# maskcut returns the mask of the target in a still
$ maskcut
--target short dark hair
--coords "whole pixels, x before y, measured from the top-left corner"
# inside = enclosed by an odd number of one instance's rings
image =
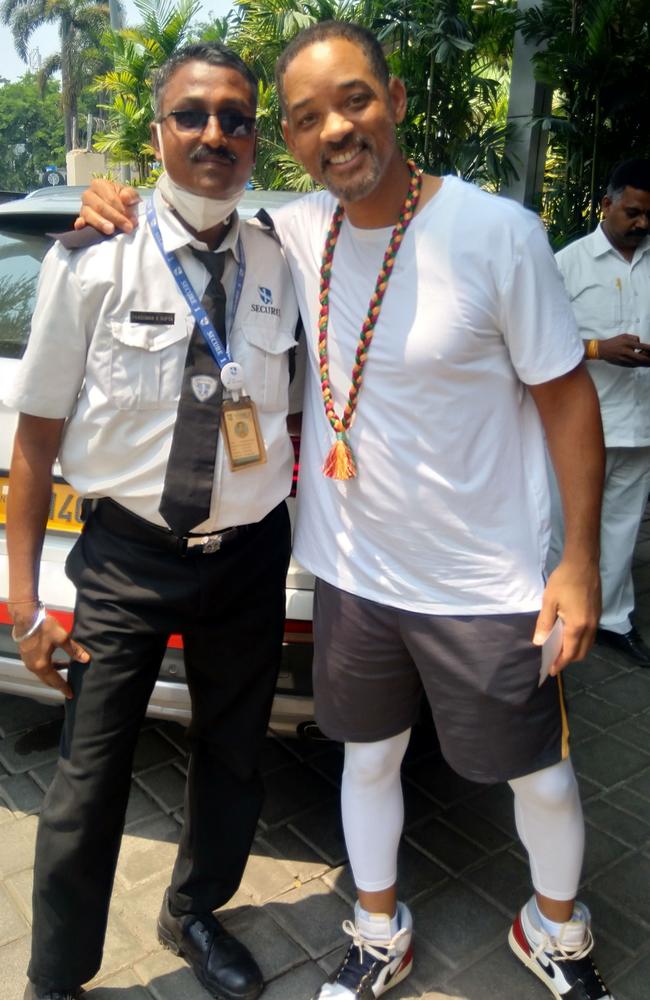
[[[283,84],[284,76],[289,65],[300,52],[311,45],[333,39],[344,39],[359,47],[365,54],[373,73],[385,88],[389,85],[390,71],[382,47],[374,34],[368,29],[358,24],[342,21],[330,20],[311,25],[298,33],[288,44],[277,61],[275,71],[276,86],[283,114],[286,110],[286,101]]]
[[[197,61],[207,63],[214,66],[223,66],[234,70],[242,76],[250,88],[253,105],[257,106],[258,80],[250,69],[236,53],[219,42],[199,42],[184,46],[167,59],[157,70],[153,78],[152,93],[155,120],[160,121],[164,91],[170,79],[181,66],[189,62]]]
[[[607,196],[612,200],[620,196],[626,187],[630,187],[634,189],[650,192],[650,159],[638,158],[633,158],[620,163],[612,172],[607,188]]]

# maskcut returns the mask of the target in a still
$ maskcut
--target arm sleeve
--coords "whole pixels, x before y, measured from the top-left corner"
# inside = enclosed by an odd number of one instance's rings
[[[500,292],[500,314],[501,326],[514,368],[523,383],[535,385],[560,377],[575,368],[582,360],[583,351],[571,305],[542,225],[536,221],[523,241],[516,245],[511,268],[502,285]]]
[[[84,379],[88,339],[85,318],[86,310],[80,282],[75,267],[77,254],[72,255],[57,244],[46,255],[40,272],[35,307],[28,344],[13,385],[4,402],[11,408],[34,416],[57,419],[67,418],[73,410]]]

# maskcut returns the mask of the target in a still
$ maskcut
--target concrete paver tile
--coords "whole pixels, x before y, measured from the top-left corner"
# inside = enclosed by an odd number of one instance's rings
[[[253,844],[242,880],[242,886],[257,904],[262,903],[289,890],[295,886],[296,880],[286,863],[278,857],[274,849],[267,845],[263,841],[256,839]]]
[[[452,829],[440,819],[436,817],[414,828],[407,837],[408,841],[437,864],[453,874],[458,874],[483,860],[486,852],[457,831]]]
[[[323,803],[292,820],[289,827],[298,835],[331,866],[337,866],[347,861],[347,852],[343,836],[338,799]]]
[[[32,909],[33,867],[22,870],[6,878],[4,884],[12,898],[18,907],[28,925],[31,925]]]
[[[4,876],[32,866],[37,825],[37,817],[32,816],[27,817],[7,823],[2,826],[2,849],[0,853],[0,874]]]
[[[607,732],[579,745],[572,754],[574,765],[579,773],[605,787],[609,787],[638,774],[646,768],[650,762],[649,755],[613,737]]]
[[[650,981],[650,955],[646,955],[626,971],[615,977],[610,985],[615,992],[616,1000],[646,1000],[649,993],[648,985]]]
[[[177,747],[171,743],[156,729],[144,729],[139,736],[134,757],[133,771],[136,775],[143,771],[182,757]]]
[[[308,961],[308,955],[271,917],[264,907],[251,906],[233,915],[228,922],[228,931],[248,947],[260,966],[265,981],[271,980]]]
[[[603,799],[595,799],[585,805],[584,810],[589,826],[596,826],[602,831],[607,832],[630,847],[640,847],[650,840],[650,826],[642,820],[620,809]],[[587,837],[591,836],[589,831]]]
[[[262,820],[265,825],[272,826],[291,819],[318,803],[337,800],[336,790],[324,779],[299,763],[292,764],[268,774],[265,779],[266,795],[262,813]]]
[[[263,994],[263,1000],[308,1000],[323,982],[323,975],[314,962],[308,961],[298,967],[293,969],[267,985]]]
[[[63,718],[64,709],[62,705],[54,705],[41,703],[29,698],[24,698],[11,695],[3,695],[0,701],[0,735],[5,736],[30,730],[50,722],[56,722],[60,724]]]
[[[582,878],[586,881],[594,878],[600,872],[619,860],[629,852],[630,848],[625,847],[617,840],[597,828],[588,826],[585,843],[585,853],[582,874]]]
[[[436,759],[424,759],[413,764],[406,772],[410,781],[424,790],[439,804],[449,806],[456,802],[467,799],[470,795],[479,793],[485,786],[471,782],[457,774],[448,766],[444,760]]]
[[[159,874],[143,885],[115,893],[111,905],[111,912],[118,914],[124,926],[150,951],[157,950],[159,946],[156,935],[156,920],[161,907],[165,891],[168,887],[171,871],[167,871]]]
[[[478,845],[483,850],[490,853],[502,850],[511,845],[515,838],[510,836],[493,824],[474,809],[470,809],[465,804],[460,803],[445,811],[443,817],[446,823],[460,832],[471,841]]]
[[[599,688],[598,695],[611,703],[623,708],[632,715],[642,712],[650,706],[650,683],[644,670],[638,669],[609,680]]]
[[[626,857],[592,882],[591,888],[610,899],[620,910],[641,919],[650,927],[650,894],[647,889],[650,884],[650,859],[643,854],[635,853]]]
[[[144,945],[138,936],[132,933],[132,929],[121,917],[113,905],[109,912],[109,918],[101,968],[99,974],[102,978],[128,967],[149,952],[154,942],[149,942],[149,946]]]
[[[589,692],[586,692],[570,700],[569,705],[569,711],[580,716],[600,728],[605,729],[628,717],[628,713],[622,708],[593,695]]]
[[[509,920],[489,903],[464,885],[455,881],[449,881],[425,900],[415,903],[413,907],[414,924],[418,935],[422,937],[456,966],[467,961],[502,935],[507,935]]]
[[[512,791],[506,783],[489,787],[485,787],[476,795],[464,803],[471,812],[476,814],[479,818],[487,820],[507,834],[509,838],[513,840],[517,838],[514,817],[514,799]]]
[[[147,794],[166,812],[173,812],[183,806],[186,781],[185,774],[174,764],[166,764],[161,767],[149,770],[136,779]]]
[[[5,887],[0,884],[0,946],[25,935],[29,930],[28,924],[20,913],[19,909]]]
[[[267,844],[281,856],[293,877],[300,882],[306,882],[323,874],[329,867],[328,863],[311,847],[286,826],[283,826],[264,831],[261,841]]]
[[[605,801],[614,803],[618,807],[638,817],[650,826],[650,801],[627,787],[623,786],[606,793],[603,797]]]
[[[515,957],[505,942],[479,961],[451,977],[448,986],[468,1000],[520,1000],[542,1000],[549,997],[548,991],[532,973],[528,970]]]
[[[87,990],[89,1000],[151,1000],[151,995],[139,982],[133,970],[125,969],[115,974],[97,980],[98,984]]]
[[[42,790],[29,774],[21,774],[9,775],[0,780],[0,795],[10,806],[16,818],[36,812],[40,809],[44,795]]]
[[[57,758],[58,754],[61,725],[59,721],[51,721],[30,730],[17,733],[6,737],[0,741],[0,759],[8,771],[13,774],[25,772]]]
[[[158,803],[153,800],[139,785],[134,779],[131,784],[130,792],[125,820],[125,825],[127,829],[145,819],[161,818],[164,814]]]
[[[405,811],[404,829],[408,832],[412,827],[426,819],[429,819],[441,813],[443,807],[435,802],[419,788],[411,783],[404,774],[403,781],[404,813]]]
[[[627,787],[650,801],[650,767],[630,780],[627,784]]]
[[[287,893],[279,899],[267,904],[267,911],[305,950],[312,958],[318,958],[347,940],[341,928],[342,921],[350,917],[349,906],[326,886],[321,880],[317,879]]]
[[[2,980],[2,1000],[23,1000],[26,983],[26,971],[29,960],[31,938],[29,934],[25,935],[11,942],[0,947],[0,965]]]
[[[133,825],[123,836],[118,865],[119,876],[127,886],[135,885],[166,872],[170,872],[176,856],[178,839],[180,830],[174,820],[166,816],[162,815]]]
[[[134,970],[150,995],[157,1000],[209,1000],[209,994],[200,984],[185,962],[168,951],[161,950],[142,959],[135,963]]]
[[[478,888],[500,909],[511,918],[530,896],[532,892],[531,877],[527,860],[510,851],[489,857],[486,862],[463,877],[463,882],[467,885]]]

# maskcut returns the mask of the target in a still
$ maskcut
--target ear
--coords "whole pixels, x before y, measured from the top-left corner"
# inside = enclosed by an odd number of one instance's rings
[[[393,111],[394,120],[396,124],[401,123],[404,119],[407,107],[407,98],[405,85],[402,80],[396,77],[390,77],[388,84],[388,91],[390,103]]]
[[[601,207],[602,215],[606,218],[611,208],[613,203],[611,198],[606,194],[601,201]]]
[[[157,160],[162,160],[161,151],[159,141],[157,125],[158,123],[154,122],[150,122],[150,131],[151,143],[156,153]]]

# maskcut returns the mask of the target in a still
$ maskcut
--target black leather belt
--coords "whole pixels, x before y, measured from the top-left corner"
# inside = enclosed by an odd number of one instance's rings
[[[227,546],[243,536],[253,525],[244,525],[226,528],[219,531],[203,535],[197,534],[179,538],[168,529],[153,524],[135,514],[108,498],[102,498],[88,502],[89,508],[88,516],[96,518],[104,527],[118,535],[174,552],[181,555],[214,553]]]

